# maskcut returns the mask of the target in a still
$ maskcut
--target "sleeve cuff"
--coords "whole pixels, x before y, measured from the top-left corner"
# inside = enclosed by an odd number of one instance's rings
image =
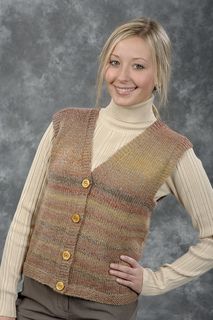
[[[16,318],[16,303],[17,295],[14,295],[10,293],[5,293],[4,291],[4,294],[0,292],[0,316]]]

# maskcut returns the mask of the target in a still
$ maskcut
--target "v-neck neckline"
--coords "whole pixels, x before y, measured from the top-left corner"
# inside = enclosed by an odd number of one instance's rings
[[[86,136],[85,143],[84,153],[88,155],[89,155],[89,160],[87,156],[83,156],[83,160],[87,158],[88,162],[88,163],[84,165],[87,166],[88,172],[89,170],[91,176],[93,176],[101,170],[103,166],[106,166],[112,162],[124,156],[128,151],[131,148],[141,140],[144,140],[150,132],[154,131],[159,128],[164,124],[159,118],[155,121],[148,127],[142,132],[137,135],[137,136],[120,148],[108,158],[97,166],[92,170],[92,153],[94,134],[99,114],[99,113],[101,109],[99,108],[97,109],[91,109],[90,113],[89,122],[90,122],[89,129]],[[88,149],[88,148],[90,148],[90,153]]]

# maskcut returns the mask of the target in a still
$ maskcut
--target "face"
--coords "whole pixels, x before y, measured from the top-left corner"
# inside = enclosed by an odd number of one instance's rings
[[[155,68],[154,68],[151,50],[148,43],[140,37],[134,36],[120,41],[115,47],[110,57],[110,60],[106,68],[105,79],[109,93],[115,103],[123,106],[127,106],[145,101],[151,97],[155,84]]]

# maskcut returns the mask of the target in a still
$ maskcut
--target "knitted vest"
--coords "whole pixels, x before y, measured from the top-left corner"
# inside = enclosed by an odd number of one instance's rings
[[[155,205],[153,198],[159,188],[171,173],[184,151],[192,146],[188,139],[170,129],[160,119],[155,122],[142,133],[125,145],[107,160],[91,171],[92,141],[97,118],[99,113],[99,109],[65,109],[54,114],[53,121],[55,138],[49,166],[47,183],[42,201],[38,209],[36,220],[24,266],[24,274],[48,286],[61,293],[103,303],[119,305],[129,303],[137,299],[137,294],[132,290],[117,283],[114,276],[109,274],[109,266],[111,262],[121,263],[119,258],[121,254],[128,255],[139,261],[142,257],[142,249],[149,230],[150,215]]]

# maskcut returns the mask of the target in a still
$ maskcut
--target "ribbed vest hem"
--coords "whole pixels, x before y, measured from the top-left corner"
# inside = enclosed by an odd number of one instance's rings
[[[79,286],[78,284],[69,284],[66,289],[60,292],[55,289],[55,285],[57,281],[54,281],[54,276],[50,277],[50,275],[42,271],[44,270],[35,270],[34,267],[32,272],[32,268],[26,263],[24,265],[24,275],[52,288],[52,289],[60,294],[62,294],[96,302],[101,303],[113,305],[123,305],[131,303],[137,300],[138,294],[130,289],[126,288],[130,291],[125,294],[124,293],[118,294],[119,293],[113,294],[109,292],[103,292],[95,290],[91,288]]]

